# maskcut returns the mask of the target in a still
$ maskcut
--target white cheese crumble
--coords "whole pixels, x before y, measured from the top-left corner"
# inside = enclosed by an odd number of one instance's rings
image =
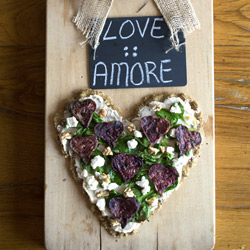
[[[141,132],[137,130],[134,131],[134,136],[138,138],[142,138],[143,136]]]
[[[175,149],[172,147],[167,147],[166,149],[167,153],[174,155],[174,153]]]
[[[98,155],[94,157],[91,161],[91,167],[94,169],[98,168],[96,167],[100,167],[104,166],[105,162],[105,160],[102,156]]]
[[[118,186],[119,188],[119,185],[115,183],[110,183],[108,186],[108,190],[110,191],[116,189]]]
[[[100,211],[104,211],[105,209],[106,203],[104,198],[100,198],[99,200],[98,198],[96,205]]]
[[[171,113],[181,114],[182,112],[180,107],[177,102],[176,104],[175,102],[174,106],[173,104],[170,110]]]
[[[169,133],[170,137],[175,138],[176,136],[175,135],[176,129],[172,128],[174,129],[171,129]]]
[[[144,175],[141,180],[142,181],[137,181],[136,184],[137,185],[142,188],[142,193],[143,195],[147,194],[150,190],[149,182],[145,177]]]
[[[95,191],[97,188],[99,184],[97,180],[96,180],[94,176],[89,176],[88,178],[87,176],[86,182],[88,186],[89,190],[91,190]]]
[[[84,178],[87,178],[88,174],[88,172],[85,168],[82,172],[81,176]]]
[[[135,139],[134,139],[127,141],[127,144],[130,149],[135,149],[137,147],[138,143]]]
[[[78,123],[77,119],[73,116],[72,117],[66,118],[66,126],[67,130],[68,128],[77,127]]]

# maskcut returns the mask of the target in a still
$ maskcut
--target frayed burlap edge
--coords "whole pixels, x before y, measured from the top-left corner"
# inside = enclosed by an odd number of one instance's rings
[[[194,9],[190,0],[154,0],[156,5],[162,14],[166,22],[169,27],[171,33],[170,40],[172,44],[172,48],[166,51],[166,53],[173,49],[179,50],[180,47],[186,43],[180,43],[179,39],[178,34],[181,30],[184,34],[184,37],[191,33],[195,30],[200,28],[200,24]],[[99,40],[105,24],[107,18],[112,6],[114,0],[82,0],[80,8],[79,8],[76,16],[72,20],[85,37],[85,40],[79,45],[84,45],[88,42],[96,52],[99,43]]]
[[[82,97],[87,97],[91,95],[100,95],[104,100],[108,106],[115,110],[121,115],[120,109],[114,105],[112,99],[101,91],[97,91],[89,89],[78,91],[74,92],[73,97],[68,99],[66,102],[65,108],[56,114],[54,118],[54,124],[57,129],[58,125],[65,125],[64,111],[68,110],[68,106],[70,102],[80,99]],[[178,94],[171,94],[167,93],[159,94],[149,95],[145,97],[141,100],[141,103],[136,106],[134,116],[131,116],[131,118],[137,116],[138,112],[143,106],[147,106],[150,102],[155,101],[163,101],[169,97],[180,97],[184,101],[188,99],[192,108],[197,111],[198,105],[196,101],[195,101],[189,97],[182,93]],[[108,233],[114,237],[120,238],[135,234],[140,230],[138,229],[130,233],[120,233],[113,230],[111,224],[110,218],[102,216],[101,212],[94,204],[90,203],[90,208],[99,219],[101,222],[102,226],[106,229]],[[183,178],[179,184],[179,188],[185,179],[189,174],[190,168],[194,166],[200,154],[200,145],[193,150],[194,160],[190,160],[183,168],[182,174]],[[74,153],[70,161],[70,169],[72,173],[73,177],[76,182],[80,182],[83,180],[78,177],[74,164]],[[200,131],[203,125],[202,116],[201,118],[201,112],[195,114],[196,119],[200,122],[198,127],[198,131]],[[159,202],[159,207],[152,212],[151,216],[157,213],[161,208],[163,204],[166,200],[163,202]],[[65,156],[65,158],[69,157],[68,153],[63,150],[63,146],[61,144],[62,151]],[[83,191],[84,195],[86,199],[90,201],[88,196],[84,190]],[[60,143],[60,139],[58,135],[58,139]],[[141,222],[142,225],[145,221]]]

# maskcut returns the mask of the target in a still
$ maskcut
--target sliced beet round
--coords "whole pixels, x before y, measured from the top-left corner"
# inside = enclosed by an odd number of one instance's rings
[[[140,205],[138,201],[133,197],[132,198],[114,197],[109,202],[109,208],[111,212],[117,220],[121,223],[121,226],[123,229],[132,218],[133,215],[140,209]]]
[[[125,182],[127,182],[131,180],[143,166],[143,162],[141,157],[137,155],[130,155],[123,153],[117,153],[112,159],[111,166],[112,164],[112,169],[119,173],[122,177]]]
[[[96,104],[93,100],[89,99],[87,99],[83,101],[74,101],[69,104],[69,110],[72,114],[84,127],[88,128],[89,125],[92,119],[94,113],[96,109]]]
[[[88,164],[88,163],[93,152],[97,147],[98,145],[97,137],[94,135],[85,136],[83,137],[79,135],[75,135],[70,141],[70,148],[78,155],[79,155],[82,160],[83,160],[84,164]]]
[[[99,123],[95,126],[94,131],[97,137],[101,138],[104,141],[112,148],[114,148],[114,145],[115,143],[122,134],[124,130],[124,127],[122,122],[118,121],[113,121],[115,122],[107,122]]]
[[[152,116],[146,116],[141,119],[141,125],[143,132],[148,140],[150,142],[151,146],[155,145],[161,137],[169,131],[170,127],[170,122],[164,118],[156,118]]]
[[[167,188],[172,186],[177,180],[179,175],[177,170],[174,167],[170,166],[165,166],[161,164],[155,164],[151,166],[148,172],[149,177],[150,179],[153,183],[158,194],[162,195],[166,190]]]
[[[202,139],[200,133],[195,131],[191,131],[185,126],[182,125],[177,128],[175,133],[177,141],[178,146],[180,151],[180,155],[182,155],[186,153],[193,148],[201,143]]]

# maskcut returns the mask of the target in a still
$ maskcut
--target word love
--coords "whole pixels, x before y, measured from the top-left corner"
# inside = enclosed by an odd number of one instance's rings
[[[165,19],[157,17],[153,19],[153,22],[149,28],[150,18],[146,18],[146,22],[142,25],[137,19],[133,20],[126,20],[122,22],[118,30],[114,28],[113,30],[113,22],[112,20],[110,21],[107,29],[105,33],[104,31],[103,41],[107,41],[119,39],[125,40],[131,38],[137,33],[139,34],[142,39],[145,35],[148,30],[149,29],[150,29],[149,33],[152,38],[155,39],[163,39],[165,36],[165,34],[158,35],[157,36],[156,31],[162,30],[161,25],[164,24],[164,20]],[[119,35],[113,35],[111,34],[115,32],[119,33],[117,34]],[[158,22],[163,22],[159,26]]]
[[[165,22],[162,17],[133,17],[131,18],[112,18],[108,19],[105,25],[103,34],[100,39],[101,43],[96,51],[90,48],[90,88],[95,89],[137,88],[161,87],[178,86],[182,86],[186,85],[186,67],[185,46],[182,46],[181,53],[173,50],[166,54],[165,52],[172,46],[169,40],[170,32]],[[184,41],[183,35],[179,37],[180,42]]]

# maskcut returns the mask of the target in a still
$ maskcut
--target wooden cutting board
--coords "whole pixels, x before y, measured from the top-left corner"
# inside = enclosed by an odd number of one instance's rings
[[[168,199],[161,210],[142,226],[138,234],[122,239],[116,239],[110,236],[100,224],[99,220],[93,215],[88,206],[86,197],[82,195],[81,185],[75,183],[68,169],[69,161],[62,156],[55,129],[53,125],[53,118],[56,112],[63,107],[65,100],[70,97],[73,91],[89,87],[88,58],[88,47],[81,48],[78,44],[83,38],[75,28],[71,21],[79,6],[81,0],[47,0],[47,41],[46,104],[46,140],[45,145],[46,153],[45,168],[46,172],[45,179],[45,235],[46,247],[51,250],[66,249],[74,250],[83,249],[140,249],[147,250],[157,249],[204,250],[213,248],[215,237],[215,176],[214,153],[214,92],[213,69],[213,29],[212,0],[192,0],[193,4],[201,24],[201,30],[195,32],[187,38],[187,61],[188,83],[186,87],[170,88],[165,88],[106,90],[105,93],[111,96],[115,104],[119,105],[125,118],[133,111],[134,106],[144,96],[153,93],[160,93],[164,91],[185,93],[198,102],[202,111],[204,120],[203,143],[201,150],[201,155],[196,166],[191,171],[190,176],[186,179],[181,188]],[[110,17],[160,15],[152,0],[116,0],[111,10]],[[137,12],[145,2],[147,3],[141,11]]]

